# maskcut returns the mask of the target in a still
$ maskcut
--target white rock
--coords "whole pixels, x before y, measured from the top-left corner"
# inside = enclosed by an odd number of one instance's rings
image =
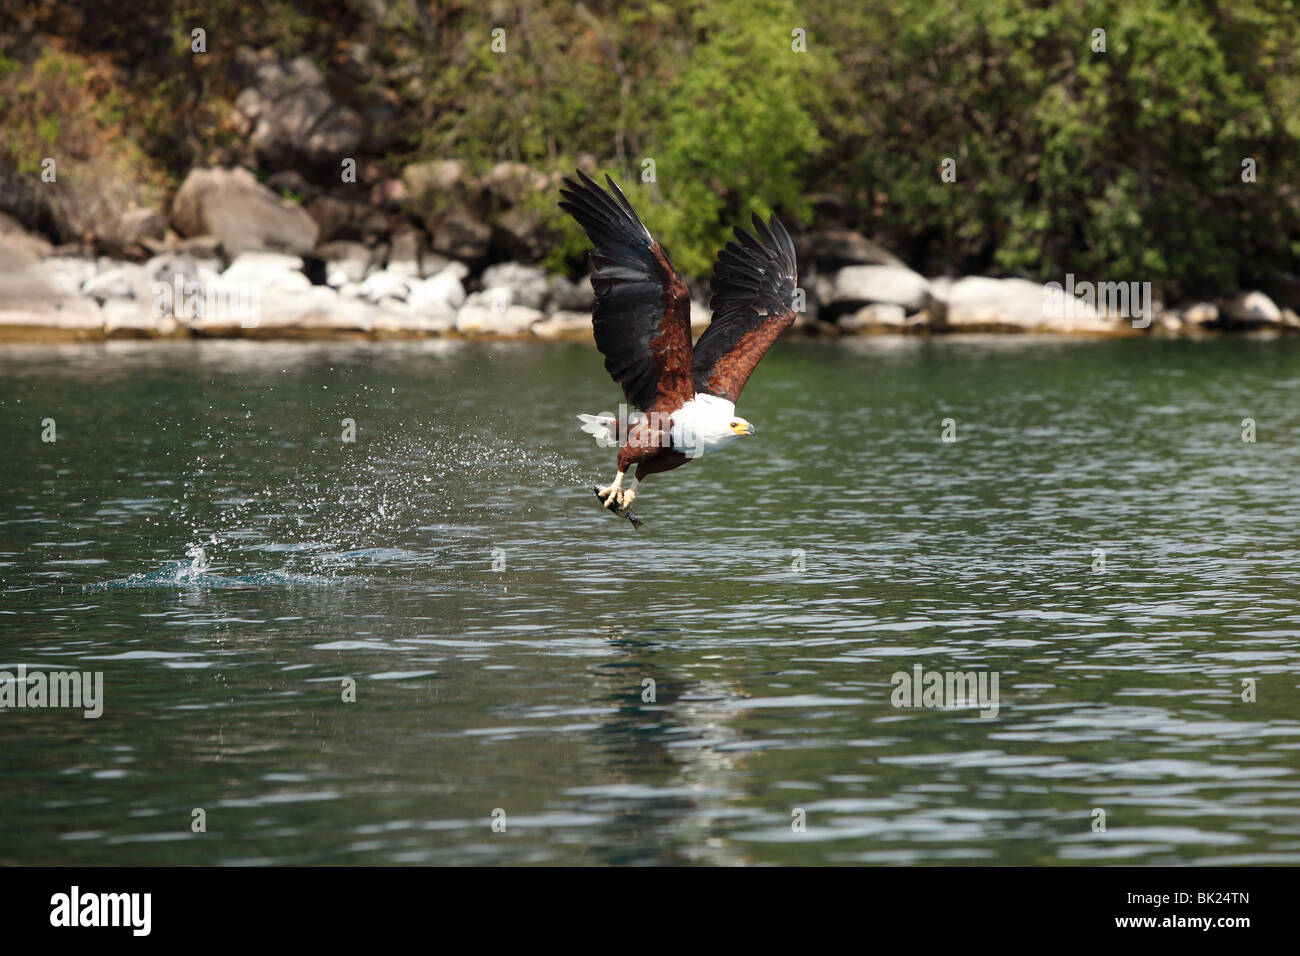
[[[1000,331],[1113,332],[1129,325],[1129,319],[1100,317],[1094,308],[1076,296],[1053,298],[1045,285],[1018,278],[1000,279],[981,277],[967,277],[954,281],[947,295],[946,324],[956,331]]]
[[[340,259],[326,263],[326,284],[332,287],[340,288],[349,283],[359,284],[365,279],[370,267],[369,262],[353,259]]]
[[[1209,302],[1197,302],[1187,307],[1183,312],[1183,321],[1190,326],[1199,327],[1210,325],[1217,322],[1220,314],[1216,304]]]
[[[445,309],[453,312],[464,304],[466,295],[462,280],[468,273],[467,267],[462,263],[454,262],[432,277],[422,280],[411,280],[409,284],[410,290],[407,301],[413,309]]]
[[[95,299],[102,304],[108,299],[132,299],[136,297],[136,289],[145,285],[145,272],[141,267],[130,264],[125,264],[109,268],[86,281],[81,288],[81,294]]]
[[[692,330],[697,332],[710,324],[712,313],[707,303],[702,301],[693,299],[691,303],[690,318]]]
[[[543,338],[572,337],[584,336],[590,338],[593,334],[591,312],[562,310],[555,312],[532,326],[532,333]]]
[[[391,298],[406,301],[410,292],[410,278],[393,272],[387,269],[373,271],[364,281],[360,283],[361,295],[370,301],[377,303],[386,298]]]
[[[243,322],[234,317],[206,318],[200,326],[205,329],[237,327],[310,334],[327,334],[339,332],[367,332],[372,328],[374,309],[368,303],[355,299],[345,300],[334,290],[326,286],[312,285],[308,289],[297,291],[275,288],[265,290],[259,297],[256,322]]]
[[[845,267],[828,276],[819,278],[816,289],[820,302],[824,305],[879,302],[897,304],[909,311],[916,311],[924,305],[929,282],[923,276],[904,267],[884,265],[856,265]]]
[[[45,279],[60,297],[80,297],[82,287],[98,273],[97,263],[93,260],[75,257],[56,256],[43,261],[41,268]]]
[[[873,303],[860,309],[852,315],[841,318],[838,323],[839,327],[849,331],[882,330],[900,330],[905,326],[906,312],[903,306],[893,303]]]
[[[1259,326],[1266,325],[1280,325],[1282,320],[1281,310],[1267,295],[1258,291],[1246,291],[1238,293],[1227,302],[1223,310],[1225,318],[1237,324]]]
[[[377,306],[373,327],[377,333],[395,335],[433,335],[446,333],[454,328],[456,323],[456,312],[448,308],[419,310],[412,308],[409,302],[392,299],[384,299]]]
[[[304,291],[312,287],[311,280],[302,272],[303,262],[301,257],[271,252],[245,252],[238,255],[221,276],[222,282],[230,285],[239,284],[262,290]]]
[[[934,318],[940,324],[946,321],[948,303],[952,288],[955,280],[950,277],[944,276],[929,278],[925,298],[924,307]]]
[[[547,273],[540,268],[511,262],[507,262],[489,267],[482,275],[482,284],[485,289],[505,289],[510,296],[508,304],[525,306],[532,309],[540,309],[544,307],[549,295],[550,283]]]
[[[528,332],[533,324],[544,317],[540,310],[518,305],[509,305],[499,309],[500,300],[489,297],[487,291],[469,295],[456,316],[456,330],[465,334],[521,335]]]

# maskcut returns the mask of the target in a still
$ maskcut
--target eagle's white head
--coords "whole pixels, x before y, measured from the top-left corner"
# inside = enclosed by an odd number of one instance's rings
[[[698,394],[673,414],[672,437],[674,447],[678,448],[690,457],[695,457],[724,448],[740,437],[755,434],[755,427],[743,418],[736,416],[733,402],[714,396]]]

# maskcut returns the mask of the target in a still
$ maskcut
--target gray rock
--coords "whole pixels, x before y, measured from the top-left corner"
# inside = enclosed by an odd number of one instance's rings
[[[390,231],[390,219],[385,213],[372,207],[364,200],[333,195],[320,195],[308,203],[306,211],[319,228],[318,239],[323,242],[345,239],[360,239],[372,245],[382,236]]]
[[[94,263],[83,260],[67,260],[84,262],[89,268],[89,273],[72,276],[55,276],[51,269],[59,260],[38,261],[29,250],[16,246],[0,244],[0,310],[20,309],[26,306],[50,306],[59,298],[78,298],[80,285],[94,274]]]
[[[154,209],[137,207],[124,211],[103,227],[99,237],[99,245],[117,257],[142,258],[148,255],[150,250],[160,245],[166,232],[166,223],[161,213]]]
[[[552,236],[538,210],[532,207],[520,205],[507,210],[495,218],[496,240],[507,255],[532,261],[539,259],[544,254]]]
[[[413,229],[404,229],[393,234],[388,255],[386,268],[390,273],[416,279],[420,274],[420,263],[421,243],[419,234]]]
[[[463,204],[456,204],[451,207],[432,224],[432,246],[435,251],[443,253],[455,259],[472,261],[482,259],[490,247],[492,228]]]
[[[312,218],[300,207],[281,199],[242,168],[207,168],[191,170],[175,196],[172,206],[172,222],[177,231],[186,236],[213,235],[219,238],[228,255],[234,257],[246,251],[278,251],[301,255],[309,253],[315,246],[319,230]]]
[[[18,220],[4,212],[0,212],[0,243],[23,250],[34,259],[44,259],[52,253],[53,245],[43,237],[27,231]]]

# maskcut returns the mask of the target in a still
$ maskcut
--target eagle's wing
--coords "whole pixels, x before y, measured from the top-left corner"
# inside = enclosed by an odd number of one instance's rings
[[[644,411],[655,407],[672,410],[694,397],[689,292],[658,242],[651,236],[613,179],[606,176],[612,196],[579,170],[580,182],[565,178],[560,206],[575,218],[593,242],[591,281],[597,297],[592,317],[596,345],[605,357],[605,368],[623,390],[629,402]]]
[[[796,254],[792,240],[780,221],[773,215],[770,227],[755,214],[752,221],[759,239],[736,227],[736,241],[730,241],[717,257],[711,283],[713,316],[711,323],[694,346],[695,391],[736,402],[751,373],[773,342],[795,321],[794,300],[797,277]]]

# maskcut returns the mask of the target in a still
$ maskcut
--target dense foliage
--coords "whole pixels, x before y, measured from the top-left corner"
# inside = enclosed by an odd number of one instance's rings
[[[111,113],[146,174],[176,182],[193,163],[242,160],[226,119],[238,88],[230,65],[241,44],[309,56],[326,72],[337,95],[369,116],[374,132],[365,149],[393,170],[419,158],[460,157],[480,169],[507,158],[550,170],[570,170],[584,152],[623,182],[683,270],[702,275],[731,224],[775,207],[794,222],[848,225],[881,238],[920,271],[1058,276],[1067,271],[1099,278],[1154,281],[1166,296],[1224,292],[1296,270],[1300,250],[1300,4],[1295,0],[842,0],[801,5],[790,0],[681,0],[636,4],[597,0],[577,4],[527,0],[482,5],[418,0],[100,0],[86,5],[19,0],[19,25],[0,24],[0,90],[4,108],[0,161],[29,169],[34,146],[78,134],[76,115],[54,120],[15,103],[38,94],[31,37],[56,37],[59,56],[113,62],[118,74],[103,86],[110,110],[84,113],[101,125]],[[561,236],[554,259],[576,264],[581,239],[544,196],[537,201]],[[192,26],[206,27],[209,53],[198,59],[187,50]],[[1243,162],[1255,169],[1255,182],[1243,181]],[[940,176],[947,159],[956,181]]]

